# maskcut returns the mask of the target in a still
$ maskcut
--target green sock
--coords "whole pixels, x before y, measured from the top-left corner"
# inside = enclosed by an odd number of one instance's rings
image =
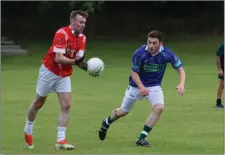
[[[145,125],[138,139],[145,139],[149,133],[152,129],[152,128],[146,125]]]
[[[216,101],[217,105],[221,105],[221,99],[217,99]]]
[[[109,122],[110,124],[114,122],[109,115],[107,119],[108,120],[108,124]]]
[[[114,117],[112,120],[111,117],[112,116],[108,116],[107,118],[107,122],[110,124],[117,120],[118,119],[120,119],[118,117]]]

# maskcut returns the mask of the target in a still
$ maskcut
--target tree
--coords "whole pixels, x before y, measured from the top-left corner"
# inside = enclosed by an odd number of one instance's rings
[[[101,7],[104,2],[102,1],[89,1],[85,2],[81,1],[71,1],[70,3],[69,1],[69,6],[73,9],[77,9],[79,8],[85,10],[89,12],[95,12],[97,10],[101,9]]]
[[[68,2],[64,1],[63,4],[68,3],[68,8],[73,9],[80,9],[84,10],[88,12],[92,12],[92,13],[96,11],[97,10],[101,9],[101,7],[104,2],[102,1],[73,1]],[[40,3],[37,8],[40,13],[45,13],[45,12],[53,9],[55,4],[60,2],[48,1],[44,1],[40,2]]]

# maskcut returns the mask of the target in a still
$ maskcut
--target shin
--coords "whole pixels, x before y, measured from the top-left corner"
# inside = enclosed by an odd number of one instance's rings
[[[41,108],[44,104],[46,100],[47,97],[42,97],[38,95],[37,95],[36,99],[32,102],[29,108],[28,113],[27,119],[26,122],[25,127],[24,129],[26,134],[32,134],[33,128],[33,123],[36,117],[38,110],[41,109]]]
[[[127,115],[128,113],[129,112],[125,112],[120,108],[115,108],[117,109],[113,110],[110,116],[110,119],[113,121],[115,121],[121,117],[123,117]]]
[[[220,79],[219,86],[217,92],[217,99],[221,99],[222,97],[224,86],[224,80]]]
[[[146,124],[148,126],[152,128],[153,128],[155,124],[156,124],[160,117],[160,116],[164,109],[164,105],[162,104],[155,104],[153,108],[153,111],[152,112],[147,119]]]
[[[57,92],[60,103],[61,109],[60,107],[60,112],[58,120],[58,130],[57,141],[60,141],[65,139],[65,136],[66,128],[68,124],[69,116],[69,112],[71,104],[71,93],[69,92],[61,92],[63,93],[58,93]]]

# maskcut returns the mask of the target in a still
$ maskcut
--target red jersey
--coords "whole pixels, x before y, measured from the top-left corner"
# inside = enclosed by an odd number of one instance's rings
[[[71,64],[57,64],[54,59],[55,59],[56,52],[61,53],[68,58],[73,59],[76,57],[83,57],[86,44],[86,39],[85,35],[81,34],[80,34],[77,36],[73,34],[73,30],[68,26],[66,27],[60,28],[55,34],[52,44],[48,51],[44,57],[42,61],[42,62],[46,68],[48,68],[50,71],[59,76],[64,77],[72,75],[73,69]]]

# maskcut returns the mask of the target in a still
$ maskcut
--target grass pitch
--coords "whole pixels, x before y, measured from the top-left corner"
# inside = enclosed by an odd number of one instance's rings
[[[103,142],[98,139],[98,129],[103,118],[109,115],[113,109],[120,106],[125,90],[128,85],[128,78],[130,71],[132,53],[145,42],[123,41],[89,41],[86,50],[88,58],[95,57],[100,57],[105,63],[105,69],[99,78],[93,78],[83,71],[76,67],[72,78],[72,106],[67,134],[67,139],[77,147],[72,151],[56,151],[54,147],[56,139],[57,120],[59,109],[59,104],[56,94],[50,94],[43,108],[39,112],[34,127],[34,143],[35,147],[33,150],[29,150],[25,147],[23,134],[24,126],[28,108],[35,95],[36,81],[41,60],[50,43],[44,44],[36,42],[24,42],[22,43],[29,52],[29,57],[6,57],[2,61],[2,153],[10,154],[13,153],[33,153],[37,154],[64,153],[107,154],[121,153],[132,154],[171,154],[175,153],[184,154],[223,154],[224,150],[224,109],[215,109],[216,92],[218,84],[217,73],[215,61],[215,54],[217,47],[224,38],[192,38],[194,39],[174,40],[164,43],[168,46],[178,55],[185,64],[184,68],[186,72],[187,78],[185,86],[186,90],[183,97],[178,95],[175,88],[178,83],[178,75],[169,64],[163,80],[163,87],[165,98],[165,110],[160,120],[149,135],[148,140],[152,143],[152,147],[148,148],[135,147],[135,141],[142,129],[147,117],[151,111],[151,106],[146,100],[137,102],[130,114],[126,117],[113,124],[109,130],[106,140]]]

